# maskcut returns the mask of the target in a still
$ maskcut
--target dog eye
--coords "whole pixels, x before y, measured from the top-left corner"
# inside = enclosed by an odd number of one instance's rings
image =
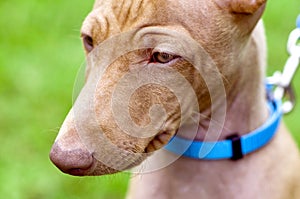
[[[171,61],[176,58],[177,58],[176,56],[163,52],[155,52],[152,56],[151,61],[153,62],[157,62],[163,64],[167,63]]]
[[[87,52],[91,52],[93,50],[94,46],[93,38],[92,37],[88,35],[82,34],[83,43],[84,47]]]

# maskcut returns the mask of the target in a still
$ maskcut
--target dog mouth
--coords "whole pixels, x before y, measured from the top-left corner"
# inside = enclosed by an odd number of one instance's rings
[[[121,154],[116,154],[117,157],[112,158],[111,156],[113,152],[104,156],[98,155],[93,152],[82,151],[80,150],[76,151],[63,152],[56,144],[51,152],[50,157],[51,161],[64,173],[75,176],[97,176],[117,173],[121,171],[129,170],[135,167],[140,165],[146,158],[150,156],[156,151],[164,147],[170,140],[174,135],[173,131],[162,131],[153,137],[145,148],[144,150],[137,150],[130,147],[130,148],[123,149]]]
[[[100,161],[95,158],[93,154],[90,156],[92,157],[92,161],[88,166],[80,168],[71,168],[66,170],[60,169],[63,172],[70,175],[75,176],[83,177],[84,176],[96,176],[109,174],[113,174],[119,172],[121,172],[120,171],[113,168],[107,166]]]
[[[68,175],[79,176],[87,176],[90,171],[90,168],[86,169],[71,169],[64,173],[70,174]]]
[[[151,153],[156,151],[164,147],[171,139],[175,134],[176,133],[171,133],[171,131],[164,131],[158,134],[150,141],[148,145],[145,149],[145,153]]]
[[[100,160],[99,160],[93,156],[93,162],[90,166],[89,168],[83,169],[73,169],[69,171],[69,174],[79,176],[95,176],[118,173],[118,172],[128,170],[133,168],[141,164],[145,159],[151,155],[156,151],[164,147],[171,139],[174,135],[175,134],[170,131],[164,131],[162,132],[157,134],[149,143],[145,149],[143,153],[139,153],[130,151],[126,151],[126,153],[129,153],[134,154],[135,158],[129,161],[132,163],[130,163],[125,166],[121,168],[118,164],[114,165],[117,166],[114,168],[105,164]],[[122,159],[122,161],[127,161],[124,159]]]
[[[124,161],[123,163],[121,162],[120,163],[113,166],[112,165],[108,165],[100,160],[93,158],[94,159],[94,163],[92,164],[90,168],[83,170],[73,170],[71,174],[70,172],[69,174],[77,176],[98,176],[110,174],[114,174],[120,172],[128,171],[133,168],[141,164],[149,155],[150,154],[142,153],[138,153],[135,159],[129,162],[123,159],[119,161]],[[124,163],[125,162],[125,165],[123,165]]]

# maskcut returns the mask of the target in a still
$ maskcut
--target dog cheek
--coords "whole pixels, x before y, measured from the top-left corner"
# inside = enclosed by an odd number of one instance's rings
[[[179,128],[181,119],[181,114],[180,105],[174,93],[169,89],[163,86],[155,84],[149,84],[141,87],[131,96],[130,107],[130,113],[131,117],[135,124],[139,126],[144,127],[151,124],[150,111],[153,106],[158,105],[166,113],[164,119],[162,115],[157,115],[158,118],[154,118],[156,120],[161,121],[159,126],[154,126],[156,133],[152,136],[149,137],[145,134],[147,142],[142,143],[148,143],[143,146],[146,153],[154,152],[154,151],[158,150],[168,143],[170,139],[174,136],[177,129]],[[153,116],[152,114],[152,120]]]
[[[153,84],[147,84],[137,89],[133,94],[130,99],[129,105],[129,109],[130,115],[133,121],[139,126],[143,127],[149,125],[151,121],[150,115],[151,109],[157,105],[159,105],[158,109],[162,109],[166,114],[167,118],[161,118],[160,119],[161,115],[154,115],[158,117],[158,120],[163,120],[166,124],[167,119],[171,119],[177,112],[180,116],[180,105],[174,93],[168,88],[161,85]],[[156,128],[160,131],[163,126],[161,126]]]

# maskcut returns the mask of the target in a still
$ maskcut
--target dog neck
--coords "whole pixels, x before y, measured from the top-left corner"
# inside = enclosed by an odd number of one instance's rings
[[[266,98],[265,81],[265,63],[264,61],[266,56],[265,47],[265,43],[263,37],[264,33],[261,21],[253,32],[253,36],[248,41],[242,53],[238,54],[235,63],[240,70],[237,71],[232,79],[236,79],[232,84],[229,89],[226,90],[226,100],[220,97],[220,101],[216,101],[217,108],[225,108],[224,125],[214,121],[210,116],[211,115],[210,108],[199,113],[204,116],[200,118],[199,128],[196,137],[197,140],[215,141],[219,140],[223,140],[227,137],[233,134],[237,134],[241,136],[247,134],[262,125],[267,119],[269,114],[268,111],[268,107]],[[216,129],[219,132],[209,131],[219,135],[207,135],[208,128]],[[260,43],[260,48],[257,47]],[[220,124],[222,130],[220,131]]]
[[[239,90],[236,95],[236,90],[228,94],[226,101],[219,103],[219,106],[226,106],[226,112],[224,124],[222,126],[222,131],[217,135],[207,136],[208,128],[217,129],[219,129],[221,124],[216,123],[209,118],[205,118],[200,120],[199,128],[196,137],[197,140],[203,140],[212,141],[223,140],[227,137],[233,134],[238,134],[241,136],[247,134],[255,129],[259,127],[267,120],[268,116],[268,106],[266,100],[266,93],[263,79],[262,79],[261,75],[254,75],[250,78],[247,79],[247,75],[244,75],[243,79],[239,80],[235,85],[235,89]],[[243,83],[247,80],[247,84]],[[242,78],[242,74],[239,76]],[[214,124],[216,127],[214,128]]]

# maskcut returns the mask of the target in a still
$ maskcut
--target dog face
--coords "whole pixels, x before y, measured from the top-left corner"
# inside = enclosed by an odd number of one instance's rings
[[[178,131],[181,126],[189,126],[193,113],[206,112],[212,105],[212,91],[217,98],[225,94],[219,93],[220,87],[216,82],[216,73],[220,74],[223,84],[225,92],[229,92],[237,77],[236,72],[241,69],[237,67],[239,60],[235,57],[241,57],[250,35],[263,10],[264,1],[256,1],[237,0],[229,1],[188,1],[117,0],[97,0],[93,10],[87,17],[82,28],[82,36],[87,58],[86,82],[72,109],[66,118],[50,153],[50,158],[63,172],[75,175],[98,175],[112,173],[130,168],[139,164],[153,152],[164,146]]]

